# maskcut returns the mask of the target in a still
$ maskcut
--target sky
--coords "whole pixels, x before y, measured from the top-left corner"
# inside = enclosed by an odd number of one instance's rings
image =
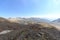
[[[0,16],[3,17],[35,17],[48,18],[53,19],[60,18],[60,0],[0,0]]]

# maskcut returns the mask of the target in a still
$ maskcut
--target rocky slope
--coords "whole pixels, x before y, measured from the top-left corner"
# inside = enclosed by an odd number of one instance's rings
[[[2,19],[5,21],[1,21],[0,24],[0,40],[60,40],[60,30],[59,30],[55,27],[49,24],[44,22],[36,23],[28,23],[27,25],[25,24],[21,24],[14,22],[12,22],[8,20]]]

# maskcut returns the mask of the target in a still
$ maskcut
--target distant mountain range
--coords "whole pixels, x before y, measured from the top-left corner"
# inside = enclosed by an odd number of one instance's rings
[[[35,17],[27,18],[23,18],[19,17],[13,18],[6,18],[8,19],[1,17],[0,16],[0,21],[8,21],[17,22],[21,23],[19,22],[45,22],[50,23],[48,22],[56,23],[60,23],[60,18],[59,18],[55,20],[51,21],[45,18],[33,18]]]
[[[15,22],[22,23],[26,22],[24,23],[31,22],[45,22],[49,23],[50,21],[48,19],[40,18],[20,18],[16,17],[18,18],[8,18],[8,20]]]
[[[17,23],[22,24],[35,23],[47,23],[51,24],[58,25],[60,26],[60,18],[57,19],[52,21],[49,20],[44,18],[33,18],[35,17],[27,18],[23,18],[19,17],[13,18],[6,18],[0,17],[0,22],[3,22],[3,23],[6,22],[13,22]],[[1,24],[2,23],[0,23],[0,24]]]
[[[60,23],[60,18],[57,19],[52,21],[53,22]]]
[[[57,19],[52,21],[51,23],[53,23],[60,26],[60,18]]]

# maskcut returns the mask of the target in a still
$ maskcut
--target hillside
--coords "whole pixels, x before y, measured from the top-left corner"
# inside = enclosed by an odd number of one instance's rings
[[[60,22],[60,18],[57,19],[52,21],[53,22],[58,22],[59,23]]]
[[[12,22],[7,19],[1,19],[5,21],[1,21],[0,24],[0,40],[60,40],[60,30],[59,30],[55,27],[49,24],[44,22],[36,23],[32,23],[26,22],[29,24],[25,25],[27,24],[21,24],[14,22]],[[7,20],[7,21],[6,22],[6,20]],[[5,33],[4,34],[4,32],[5,32]]]
[[[50,23],[52,23],[56,25],[60,26],[60,18],[54,20]]]

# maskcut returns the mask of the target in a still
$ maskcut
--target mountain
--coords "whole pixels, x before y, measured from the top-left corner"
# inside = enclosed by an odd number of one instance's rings
[[[8,21],[6,18],[0,17],[0,22],[3,22]]]
[[[52,25],[48,23],[45,21],[39,21],[42,19],[40,18],[35,19],[37,18],[10,18],[8,19],[4,18],[0,18],[0,20],[1,22],[0,23],[0,40],[60,40],[60,30],[59,29],[54,26],[56,25]],[[27,23],[27,25],[23,24],[25,23]],[[40,20],[37,22],[35,21]],[[5,20],[3,21],[1,21],[1,20]],[[22,24],[20,24],[21,22]],[[23,22],[24,23],[22,23],[22,22]]]
[[[18,17],[14,18],[10,18],[9,20],[13,22],[21,23],[21,24],[34,22],[34,23],[45,22],[49,23],[50,21],[46,19],[40,18],[21,18]]]
[[[57,19],[52,21],[53,22],[55,22],[60,23],[60,18]]]
[[[60,26],[60,18],[57,19],[52,21],[51,23],[53,23]]]
[[[49,20],[48,19],[40,18],[35,18],[31,17],[33,18],[29,18],[26,20],[30,20],[38,22],[49,22]]]

